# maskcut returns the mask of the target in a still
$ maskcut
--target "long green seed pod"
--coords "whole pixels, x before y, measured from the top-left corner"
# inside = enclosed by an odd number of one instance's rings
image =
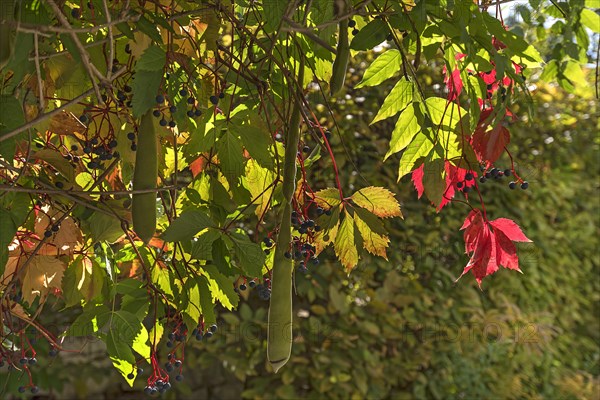
[[[330,79],[330,95],[334,96],[341,91],[344,86],[345,78],[350,55],[348,32],[348,19],[344,18],[339,23],[339,33],[338,42],[336,50],[336,55],[332,69],[332,75]],[[345,10],[338,10],[338,15],[343,14]]]
[[[157,135],[152,118],[151,110],[142,116],[138,134],[138,139],[133,181],[133,190],[153,189],[157,188],[158,166],[157,141]],[[132,203],[133,228],[138,236],[146,243],[148,243],[156,231],[156,192],[147,193],[133,194]]]
[[[295,190],[296,176],[296,160],[300,131],[300,111],[301,105],[298,100],[294,100],[293,108],[291,113],[286,140],[283,171],[283,181],[282,185],[284,200],[280,216],[280,226],[276,244],[276,248],[271,283],[271,296],[268,317],[268,333],[267,350],[268,360],[276,373],[291,357],[292,341],[292,283],[293,261],[283,256],[288,250],[292,239],[291,222],[291,205]],[[301,62],[297,81],[302,85],[304,64]],[[304,95],[299,91],[298,96]]]

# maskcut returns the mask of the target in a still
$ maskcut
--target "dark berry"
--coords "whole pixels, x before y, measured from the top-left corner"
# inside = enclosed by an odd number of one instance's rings
[[[216,324],[212,324],[209,329],[210,332],[214,333],[216,332],[218,328]]]
[[[110,141],[108,145],[111,148],[116,148],[118,144],[118,142],[114,139]]]
[[[188,95],[188,91],[185,89],[181,89],[179,92],[179,94],[183,97],[187,96]]]
[[[52,226],[51,230],[54,232],[58,232],[60,228],[61,227],[57,224],[56,224]]]
[[[223,99],[225,96],[226,95],[222,92],[220,92],[218,97],[221,99]]]
[[[136,136],[135,137],[135,133],[131,132],[130,131],[127,135],[127,138],[132,141],[134,141]]]
[[[175,334],[172,332],[168,334],[168,339],[170,340],[174,340],[175,338]]]
[[[510,177],[512,175],[512,171],[509,169],[505,169],[504,171],[504,175],[508,177]]]
[[[253,280],[249,282],[249,284],[250,288],[254,288],[256,286],[256,282]]]
[[[58,354],[58,350],[54,348],[52,348],[49,352],[49,356],[52,357],[56,357]]]
[[[355,36],[359,33],[359,30],[357,29],[353,29],[352,31],[352,35]]]
[[[174,128],[176,126],[176,122],[174,120],[170,120],[172,121],[169,121],[169,127]]]
[[[146,386],[144,389],[144,393],[148,395],[151,395],[152,391],[152,388],[150,386]]]
[[[33,365],[37,364],[37,359],[34,357],[33,357],[29,359],[28,362],[29,365]]]
[[[26,390],[27,389],[23,386],[19,386],[18,388],[18,392],[20,393],[24,393]]]
[[[159,118],[162,114],[160,110],[154,110],[153,112],[153,116],[158,118],[158,116]]]
[[[193,104],[195,103],[195,99],[194,97],[190,97],[187,99],[187,103],[189,104]]]
[[[194,115],[197,117],[199,117],[202,113],[203,112],[199,109],[197,109],[194,111]]]
[[[319,260],[318,258],[312,258],[311,261],[313,265],[318,265],[320,261]]]
[[[354,28],[356,25],[356,21],[352,19],[351,18],[348,22],[348,27],[350,28]]]
[[[23,365],[27,364],[28,361],[27,358],[21,358],[19,361],[20,364]]]
[[[462,183],[464,182],[457,182],[456,187],[460,189],[461,188],[462,188],[464,184]]]
[[[316,224],[314,228],[315,232],[318,232],[322,230],[321,226],[317,225]]]
[[[78,150],[78,146],[74,145],[71,146],[71,151],[76,151]]]
[[[175,113],[177,111],[177,107],[174,105],[170,106],[169,109],[170,113]]]
[[[245,291],[247,288],[247,286],[243,283],[239,285],[239,288],[241,291]]]
[[[469,193],[471,191],[471,187],[465,187],[463,190],[464,193]]]
[[[290,252],[285,252],[284,255],[284,257],[290,259],[291,257],[291,256]]]
[[[306,153],[310,152],[310,147],[305,145],[306,146],[303,146],[302,150],[304,150],[302,151]]]
[[[500,171],[496,168],[493,168],[490,172],[492,177],[496,178],[498,175]]]
[[[473,175],[472,173],[468,173],[465,175],[465,179],[468,181],[472,180],[473,179]]]
[[[509,186],[509,187],[511,190],[516,188],[516,182],[512,181],[511,181],[508,186]]]
[[[177,360],[174,362],[174,366],[177,368],[180,368],[182,366],[182,362],[181,360]]]
[[[529,183],[526,181],[524,181],[521,185],[521,189],[525,190],[529,187]]]
[[[177,375],[175,378],[175,380],[179,382],[183,381],[184,378],[183,375]]]
[[[95,137],[90,140],[90,144],[95,146],[95,144],[96,146],[99,142],[97,137]]]
[[[173,342],[169,341],[167,341],[166,346],[170,348],[173,347]]]
[[[134,374],[133,373],[129,373],[127,376],[127,378],[131,380],[132,379],[134,378]]]
[[[127,97],[126,96],[123,92],[119,91],[118,91],[117,95],[117,99],[122,102],[125,101]]]
[[[128,85],[125,85],[123,88],[124,91],[126,92],[130,92],[132,91],[132,87]]]
[[[205,333],[204,337],[207,339],[211,338],[213,336],[213,332],[208,331],[208,332]]]
[[[156,103],[160,104],[164,103],[165,99],[163,95],[157,95],[155,99]]]
[[[174,370],[174,366],[170,363],[167,363],[165,366],[166,371],[168,372],[172,372]]]
[[[209,99],[210,101],[213,105],[217,105],[219,98],[217,96],[213,95],[211,95]]]
[[[479,181],[481,182],[479,183],[484,183],[488,180],[483,176],[481,177],[480,177]]]
[[[325,211],[325,215],[330,216],[332,215],[332,211],[333,210],[329,209]]]
[[[162,118],[159,122],[160,126],[167,126],[168,122],[167,120],[163,118],[163,120]]]
[[[194,116],[195,115],[193,110],[188,110],[186,114],[188,117],[193,118]]]
[[[88,117],[84,114],[79,117],[80,122],[85,124],[88,120]]]
[[[87,154],[91,153],[92,149],[89,147],[87,146],[83,148],[83,152]]]
[[[198,333],[195,338],[196,338],[197,341],[201,341],[203,338],[203,337],[202,333]]]
[[[125,46],[125,51],[128,55],[129,54],[131,53],[131,49],[129,44],[128,42]]]
[[[81,12],[80,8],[73,8],[71,11],[71,16],[76,19],[79,19],[81,16]]]
[[[34,386],[30,389],[31,393],[35,394],[39,392],[39,388],[38,386]]]
[[[62,189],[64,187],[64,183],[60,181],[59,181],[55,183],[56,187],[60,189]]]
[[[132,143],[130,147],[131,150],[133,151],[137,151],[137,147],[136,143]]]

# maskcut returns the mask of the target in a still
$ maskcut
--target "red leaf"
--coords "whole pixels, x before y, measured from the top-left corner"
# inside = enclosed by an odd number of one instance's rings
[[[506,268],[516,270],[521,272],[518,265],[518,257],[516,251],[516,247],[512,241],[499,230],[495,232],[497,251],[498,264]]]
[[[531,240],[526,237],[518,225],[513,221],[509,219],[504,218],[500,218],[495,220],[490,222],[490,223],[494,228],[503,232],[506,237],[512,241],[519,242],[531,242]]]
[[[486,131],[487,126],[478,127],[472,137],[472,147],[480,161],[486,161],[489,163],[494,163],[504,151],[505,146],[510,142],[510,134],[507,128],[499,124],[494,127],[490,131]]]
[[[203,156],[199,156],[198,158],[189,164],[190,169],[194,178],[200,173],[204,170],[204,168],[207,163],[207,159]]]
[[[414,170],[412,174],[412,181],[414,186],[417,191],[419,200],[421,198],[424,192],[423,178],[424,176],[424,164],[421,164],[421,166]]]
[[[519,271],[517,251],[513,241],[530,241],[523,233],[515,222],[504,218],[489,222],[485,221],[480,210],[473,210],[468,215],[460,230],[465,229],[464,236],[466,253],[472,256],[459,278],[468,272],[472,272],[480,286],[484,277],[496,272],[500,266]]]

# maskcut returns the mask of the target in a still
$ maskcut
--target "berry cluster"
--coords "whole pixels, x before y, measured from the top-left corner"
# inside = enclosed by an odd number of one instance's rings
[[[516,175],[513,170],[509,168],[502,170],[495,167],[485,171],[482,167],[483,174],[478,181],[483,184],[489,180],[501,180],[505,177],[510,177],[514,175],[517,180],[509,182],[508,187],[512,190],[516,188],[519,183],[521,188],[521,189],[525,190],[529,187],[529,183]]]

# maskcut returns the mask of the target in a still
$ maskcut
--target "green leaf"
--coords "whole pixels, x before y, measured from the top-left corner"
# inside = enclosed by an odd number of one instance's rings
[[[348,273],[355,267],[358,262],[359,257],[358,254],[358,250],[355,244],[355,226],[353,218],[346,210],[343,215],[345,216],[338,230],[334,243],[334,247],[336,255],[345,268]]]
[[[218,301],[226,308],[230,310],[237,306],[239,299],[239,297],[234,289],[232,280],[227,277],[220,272],[215,265],[202,265],[202,269],[208,281],[213,301]]]
[[[243,151],[240,140],[228,130],[227,130],[217,143],[217,149],[220,162],[220,167],[223,174],[232,186],[238,186],[238,178],[244,173],[244,164]]]
[[[258,277],[262,276],[262,271],[266,258],[266,256],[260,245],[251,241],[245,233],[236,232],[232,232],[230,236],[233,242],[235,254],[238,266],[242,269],[245,275],[249,277]]]
[[[221,232],[212,228],[208,228],[207,230],[203,232],[196,238],[192,240],[191,254],[192,258],[200,260],[212,260],[212,254],[213,242],[221,236]]]
[[[580,16],[580,20],[582,24],[591,30],[596,33],[600,33],[600,15],[590,9],[584,8],[581,12]]]
[[[155,45],[152,45],[146,49],[137,62],[135,66],[136,73],[143,71],[160,71],[162,74],[166,61],[166,53],[159,47]]]
[[[422,130],[415,138],[406,149],[403,154],[399,164],[398,181],[404,176],[422,164],[425,157],[429,155],[434,146],[432,141]]]
[[[439,206],[443,199],[443,195],[446,188],[445,175],[445,163],[443,158],[437,158],[432,161],[424,163],[424,169],[423,184],[425,193],[431,202],[437,206]]]
[[[25,124],[25,118],[22,106],[18,99],[9,95],[0,95],[0,136],[13,130]],[[8,162],[12,162],[14,155],[15,155],[16,143],[19,138],[23,137],[24,133],[18,135],[9,139],[0,141],[0,156]]]
[[[115,217],[98,212],[94,212],[85,222],[84,224],[86,228],[95,242],[108,241],[109,243],[113,243],[119,239],[124,233],[119,220]]]
[[[141,328],[140,324],[141,320],[139,317],[134,314],[123,310],[112,311],[110,315],[110,325],[109,332],[113,332],[113,336],[121,342],[128,345],[131,345],[136,337],[139,333]],[[143,298],[147,300],[147,296]]]
[[[162,38],[158,30],[156,25],[149,20],[143,15],[139,19],[136,24],[140,31],[147,35],[157,43],[161,44],[163,43]]]
[[[0,209],[0,276],[4,273],[9,254],[8,247],[12,241],[17,231],[18,227],[13,221],[12,217],[12,213],[4,209]]]
[[[402,77],[397,83],[385,99],[383,104],[375,117],[370,124],[373,124],[381,120],[383,120],[393,116],[407,107],[413,101],[413,83]]]
[[[250,118],[246,120],[239,120],[236,115],[230,123],[229,128],[235,135],[240,137],[243,145],[247,150],[251,157],[257,161],[263,167],[272,169],[274,165],[274,157],[270,150],[272,142],[272,138],[268,131],[262,126],[262,122],[258,117]]]
[[[102,304],[95,305],[91,303],[89,306],[84,308],[84,312],[75,319],[65,334],[67,336],[85,336],[92,335],[104,327],[108,321],[111,311],[108,307]]]
[[[116,355],[110,356],[110,352],[109,355],[115,369],[117,369],[130,386],[133,387],[133,384],[137,375],[137,369],[135,366],[135,359],[133,362],[118,358]],[[129,352],[133,358],[133,354],[129,348],[125,346],[126,348],[119,349],[111,348],[114,354],[121,354],[130,359]],[[126,376],[130,373],[134,373],[134,378],[130,379]]]
[[[289,3],[287,0],[263,0],[263,4],[264,18],[265,23],[264,27],[266,32],[270,33],[275,31],[281,22],[284,15],[287,7]]]
[[[377,86],[382,82],[392,77],[400,71],[402,63],[401,53],[395,49],[390,49],[385,52],[375,59],[369,66],[365,72],[362,79],[354,88],[357,89],[366,86]]]
[[[389,33],[389,29],[385,22],[381,19],[374,19],[365,26],[354,36],[350,45],[350,48],[354,50],[369,50],[385,41],[387,36]]]
[[[163,70],[158,71],[142,71],[136,72],[133,79],[132,88],[133,93],[132,100],[133,117],[141,117],[144,113],[156,105],[156,96],[159,90],[163,75]]]
[[[421,129],[417,116],[415,114],[415,110],[418,105],[414,103],[406,108],[401,114],[397,121],[390,140],[390,148],[384,157],[384,161],[390,156],[406,148],[418,133]]]
[[[118,331],[112,330],[107,333],[106,339],[107,351],[112,361],[113,360],[124,361],[131,364],[135,363],[135,357],[131,348],[129,345],[121,341],[120,335]]]
[[[140,331],[137,336],[136,336],[132,345],[132,349],[145,359],[148,360],[150,359],[151,349],[149,345],[149,335],[147,330],[145,326],[140,322]]]
[[[186,241],[190,240],[199,232],[212,225],[212,221],[204,209],[186,209],[179,217],[172,221],[168,228],[165,231],[161,237],[166,241],[172,242],[181,241]]]
[[[152,282],[158,286],[164,293],[170,296],[173,296],[173,290],[171,286],[171,281],[170,277],[169,270],[165,268],[161,268],[158,264],[153,267],[152,273]]]
[[[202,276],[198,276],[196,280],[197,280],[200,297],[200,301],[203,318],[206,325],[210,325],[216,323],[216,317],[214,311],[214,306],[211,295],[211,291],[209,287],[209,282],[206,277]]]

